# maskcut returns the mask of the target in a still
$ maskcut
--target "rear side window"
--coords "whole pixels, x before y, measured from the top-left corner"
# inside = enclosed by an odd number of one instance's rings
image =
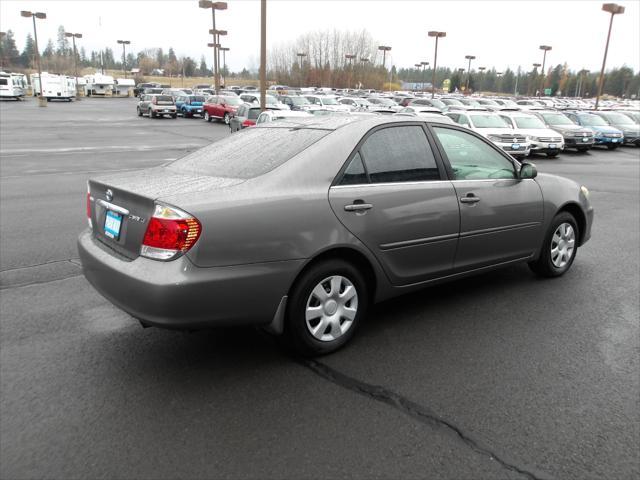
[[[362,158],[359,152],[356,152],[355,156],[353,157],[344,173],[339,185],[349,185],[364,184],[368,183],[366,172],[363,165]]]
[[[249,128],[198,150],[170,164],[169,169],[196,175],[205,175],[218,177],[248,179],[262,175],[278,167],[328,134],[328,130],[312,129],[260,128]]]
[[[248,119],[256,120],[259,115],[260,115],[261,111],[261,109],[259,108],[252,108],[250,109],[249,110]]]
[[[432,152],[423,129],[419,126],[399,126],[378,130],[368,137],[361,148],[361,152],[372,183],[381,183],[419,181],[440,180],[440,175]]]

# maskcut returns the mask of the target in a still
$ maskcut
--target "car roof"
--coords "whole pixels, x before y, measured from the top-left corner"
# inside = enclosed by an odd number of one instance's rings
[[[441,121],[436,117],[432,118],[423,118],[411,116],[401,117],[371,114],[373,115],[328,115],[304,117],[298,117],[294,119],[280,121],[273,124],[269,123],[257,126],[260,128],[294,128],[299,129],[303,128],[329,130],[333,131],[354,125],[357,125],[363,128],[373,128],[379,125],[407,122],[424,122],[449,124],[446,120]]]

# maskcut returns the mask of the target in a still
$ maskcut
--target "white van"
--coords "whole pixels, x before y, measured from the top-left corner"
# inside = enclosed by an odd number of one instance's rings
[[[69,101],[76,97],[75,79],[76,78],[64,75],[52,74],[46,72],[42,72],[42,95],[49,101],[52,99],[63,99]],[[34,96],[39,96],[41,92],[40,85],[41,84],[39,75],[35,73],[30,75]]]
[[[7,72],[0,72],[0,98],[13,98],[18,100],[25,96],[27,88],[26,76],[23,74]]]

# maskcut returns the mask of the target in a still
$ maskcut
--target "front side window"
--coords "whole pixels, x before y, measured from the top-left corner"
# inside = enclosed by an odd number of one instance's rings
[[[498,152],[484,141],[467,132],[439,127],[433,127],[436,135],[442,146],[452,168],[456,180],[497,179],[515,179],[516,175],[513,163]]]
[[[439,180],[440,175],[432,152],[423,129],[419,126],[400,126],[382,129],[375,132],[368,137],[361,148],[361,151],[371,183],[382,183]]]

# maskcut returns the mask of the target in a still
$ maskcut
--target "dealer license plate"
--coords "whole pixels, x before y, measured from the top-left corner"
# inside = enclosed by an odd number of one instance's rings
[[[588,137],[583,137],[582,140],[582,142],[587,142],[589,141]]]
[[[557,145],[555,144],[550,144],[549,143],[548,148],[553,149],[557,148]]]
[[[512,144],[511,148],[514,150],[516,150],[520,149],[520,144],[516,143]]]
[[[113,239],[118,240],[122,222],[122,216],[118,213],[108,210],[107,209],[104,228],[105,235]]]

